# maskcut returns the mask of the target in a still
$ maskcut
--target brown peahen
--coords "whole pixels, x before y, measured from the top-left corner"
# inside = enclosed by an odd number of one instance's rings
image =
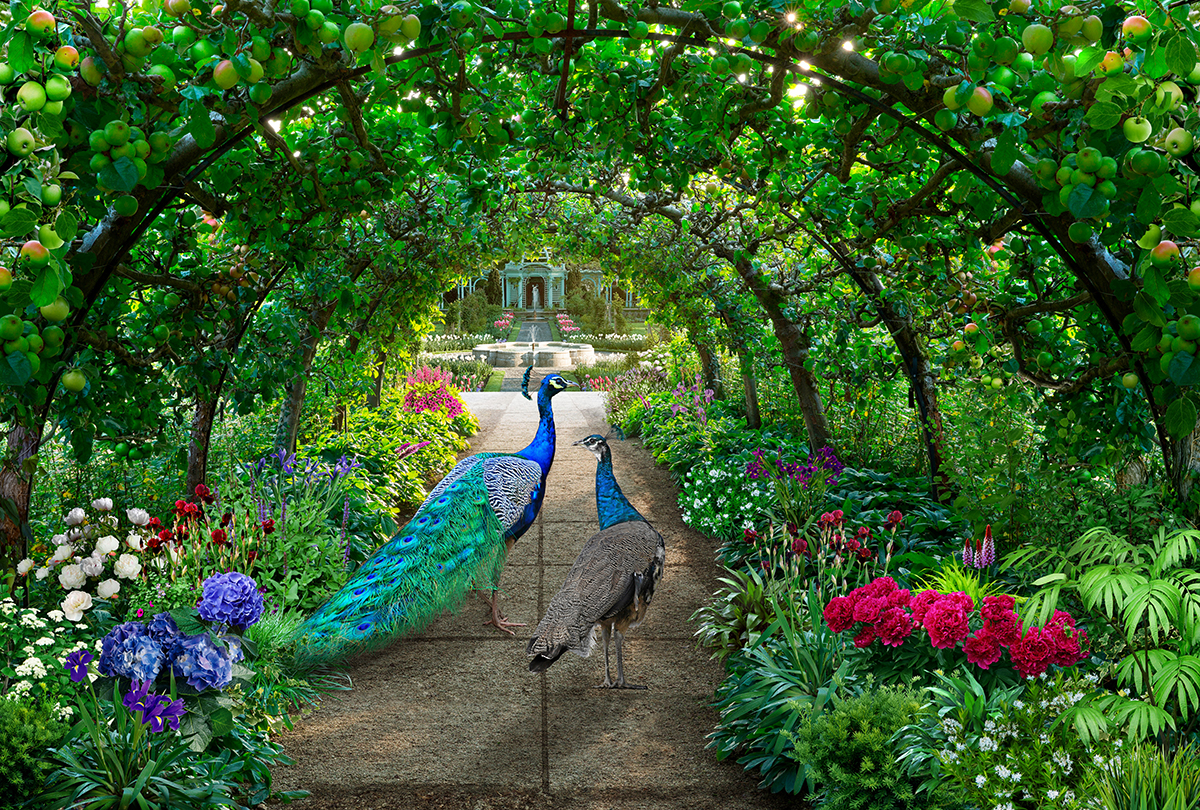
[[[610,449],[604,437],[593,435],[575,443],[588,449],[597,457],[596,496],[600,531],[588,540],[569,572],[565,582],[552,600],[527,647],[530,671],[543,672],[568,650],[582,657],[590,656],[598,634],[604,643],[606,675],[599,688],[644,689],[648,687],[626,684],[623,672],[623,641],[627,632],[641,623],[664,571],[665,559],[665,540],[625,498],[614,476]],[[608,649],[610,636],[615,638],[618,676],[615,683],[611,680]]]

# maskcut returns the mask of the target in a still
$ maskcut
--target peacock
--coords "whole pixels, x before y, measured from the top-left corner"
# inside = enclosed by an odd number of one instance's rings
[[[296,660],[302,667],[337,660],[381,646],[405,634],[422,628],[445,610],[458,607],[473,587],[491,589],[491,624],[512,636],[511,628],[523,625],[505,620],[499,609],[496,588],[509,548],[535,522],[544,499],[546,481],[554,458],[556,437],[551,398],[575,384],[554,373],[544,377],[536,398],[541,421],[530,445],[516,453],[478,453],[462,459],[431,492],[411,520],[361,566],[346,584],[298,627]],[[523,374],[522,395],[531,400],[528,390],[531,367]]]
[[[663,537],[625,498],[614,476],[611,451],[604,436],[592,435],[574,443],[590,450],[597,458],[596,497],[600,531],[588,540],[569,572],[565,582],[552,600],[527,647],[530,671],[543,672],[568,650],[584,658],[591,654],[598,633],[603,640],[605,656],[605,679],[597,688],[644,689],[648,687],[627,684],[624,677],[622,649],[625,634],[643,620],[665,567],[665,543]],[[618,679],[612,682],[609,667],[609,636],[615,636]]]

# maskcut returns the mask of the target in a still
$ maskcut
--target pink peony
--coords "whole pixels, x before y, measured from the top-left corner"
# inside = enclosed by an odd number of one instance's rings
[[[976,665],[985,670],[1000,659],[1002,654],[1002,647],[1000,641],[983,629],[968,637],[963,644],[963,650],[967,657],[968,662]]]
[[[911,602],[911,592],[907,589],[893,591],[886,596],[887,604],[888,609],[909,607]]]
[[[886,609],[875,624],[873,630],[884,645],[896,647],[901,646],[904,640],[911,634],[913,627],[912,619],[906,611],[899,607]]]
[[[862,629],[856,634],[853,640],[854,646],[858,648],[864,648],[870,645],[877,637],[873,625],[864,625]]]
[[[936,601],[926,612],[923,623],[927,630],[933,646],[942,649],[950,649],[955,647],[959,641],[965,639],[969,631],[968,614],[959,600],[950,597],[954,595],[946,595]]]
[[[1035,677],[1045,671],[1051,662],[1053,650],[1050,642],[1038,627],[1030,627],[1025,634],[1010,646],[1009,653],[1015,667],[1022,676],[1028,678]]]
[[[839,596],[830,600],[823,612],[824,619],[829,627],[833,632],[838,633],[850,628],[854,623],[854,605],[851,599]]]
[[[1021,637],[1021,623],[1016,613],[1008,610],[1008,616],[1000,619],[985,619],[983,625],[983,631],[995,639],[1003,646],[1009,646]]]
[[[896,591],[898,588],[897,584],[893,578],[885,576],[877,578],[863,588],[869,596],[876,597],[883,597],[892,592]]]
[[[916,597],[912,599],[910,605],[912,609],[914,621],[918,623],[924,623],[926,613],[932,604],[938,600],[941,596],[940,592],[931,589],[919,592]]]
[[[992,619],[997,620],[1006,619],[1011,614],[1015,607],[1015,599],[1012,595],[1003,594],[996,596],[985,596],[979,613],[984,620]]]
[[[853,616],[855,621],[869,622],[875,622],[886,608],[886,598],[881,598],[868,596],[859,600],[854,606]]]
[[[960,605],[965,612],[969,613],[973,611],[975,606],[972,597],[961,591],[945,594],[944,598],[953,600],[956,604]]]
[[[1050,661],[1059,666],[1068,666],[1076,664],[1086,656],[1087,644],[1087,633],[1074,629],[1072,620],[1070,626],[1063,622],[1056,623],[1052,621],[1043,628],[1042,635],[1051,647]]]

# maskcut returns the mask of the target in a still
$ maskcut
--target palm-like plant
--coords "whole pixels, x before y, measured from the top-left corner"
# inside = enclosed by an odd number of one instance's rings
[[[1182,734],[1195,727],[1200,709],[1200,572],[1195,570],[1200,559],[1200,531],[1187,529],[1169,533],[1163,527],[1148,544],[1134,544],[1102,527],[1087,531],[1066,549],[1026,548],[1007,556],[1004,568],[1033,567],[1053,570],[1033,583],[1041,588],[1021,610],[1026,624],[1043,624],[1053,613],[1063,593],[1075,593],[1084,606],[1101,619],[1124,641],[1126,653],[1114,669],[1119,685],[1132,690],[1132,696],[1108,693],[1077,707],[1073,713],[1076,726],[1088,738],[1104,732],[1110,720],[1127,727],[1131,739],[1144,739],[1170,730]]]

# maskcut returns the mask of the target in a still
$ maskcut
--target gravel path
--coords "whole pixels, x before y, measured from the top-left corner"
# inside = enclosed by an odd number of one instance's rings
[[[528,623],[513,639],[481,624],[487,611],[479,599],[471,599],[457,615],[445,615],[426,631],[353,663],[353,691],[328,695],[320,707],[279,738],[296,764],[277,773],[277,788],[311,790],[313,795],[293,806],[331,810],[413,808],[612,810],[745,810],[797,806],[784,798],[756,790],[756,779],[731,762],[718,763],[704,743],[717,718],[709,705],[723,670],[695,647],[690,616],[714,592],[717,574],[711,543],[681,523],[673,483],[638,441],[613,442],[615,473],[630,501],[660,529],[667,541],[667,567],[646,622],[631,634],[626,645],[627,679],[651,687],[646,691],[596,690],[604,665],[599,651],[586,660],[569,654],[540,676],[528,672],[524,645],[585,540],[596,531],[593,456],[570,443],[589,434],[607,432],[601,394],[568,392],[554,399],[559,442],[546,500],[538,521],[513,548],[501,579],[502,603],[509,619]],[[514,392],[467,394],[464,399],[483,425],[471,449],[512,451],[528,443],[538,422],[535,405]]]

